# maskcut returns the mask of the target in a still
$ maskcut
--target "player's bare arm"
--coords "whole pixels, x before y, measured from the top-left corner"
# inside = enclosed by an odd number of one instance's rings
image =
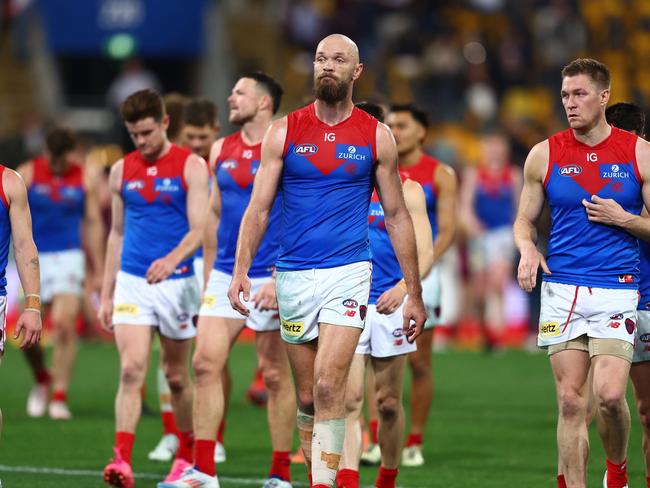
[[[483,227],[474,210],[474,202],[477,184],[477,170],[472,167],[465,170],[463,176],[460,194],[460,214],[466,234],[470,236],[475,236],[483,232]]]
[[[184,178],[187,184],[187,214],[189,229],[178,245],[165,256],[154,261],[147,271],[146,278],[148,283],[158,283],[168,278],[182,261],[192,255],[201,244],[207,215],[208,197],[208,168],[206,162],[198,156],[193,154],[188,157],[184,167]]]
[[[524,290],[530,292],[535,287],[538,269],[540,265],[545,272],[551,274],[544,257],[536,247],[537,235],[535,224],[542,212],[545,199],[543,184],[548,165],[549,151],[549,142],[545,140],[532,148],[525,162],[523,185],[517,215],[513,227],[514,240],[521,256],[518,271],[518,279],[520,287]]]
[[[412,219],[405,204],[401,181],[397,169],[397,151],[395,141],[390,130],[386,125],[379,123],[377,127],[377,163],[375,171],[375,180],[380,201],[383,208],[386,227],[397,258],[400,264],[410,299],[404,307],[404,329],[408,339],[411,343],[420,334],[427,316],[422,299],[422,290],[420,280],[416,243]]]
[[[14,338],[17,338],[24,332],[20,347],[26,349],[36,344],[40,339],[42,326],[40,312],[40,272],[38,255],[32,234],[32,224],[25,185],[19,174],[7,168],[3,173],[2,183],[9,206],[9,214],[12,238],[15,254],[15,259],[20,280],[25,296],[25,307],[17,322]]]
[[[85,201],[85,213],[83,225],[85,243],[91,260],[93,272],[92,282],[93,288],[99,292],[102,284],[103,270],[104,244],[105,241],[104,230],[98,195],[98,189],[97,180],[87,167],[84,173]]]
[[[33,181],[34,164],[32,159],[21,164],[16,168],[16,172],[22,177],[24,184],[28,189]]]
[[[239,294],[243,293],[244,300],[248,302],[251,284],[247,274],[268,225],[269,215],[273,206],[284,164],[282,156],[287,130],[287,118],[285,117],[272,123],[262,142],[261,151],[261,161],[254,182],[251,199],[242,219],[239,232],[233,277],[228,293],[229,299],[233,308],[243,314],[248,315],[249,311],[240,301]]]
[[[436,212],[436,216],[438,227],[438,233],[434,245],[434,263],[438,260],[452,244],[455,236],[457,224],[457,213],[456,209],[457,201],[457,180],[455,172],[452,168],[441,163],[437,168],[435,174],[436,189],[437,195]]]
[[[407,208],[412,219],[415,233],[420,278],[424,278],[430,272],[434,262],[434,250],[431,226],[427,214],[425,194],[420,184],[412,180],[406,180],[403,185],[404,196]],[[377,313],[392,314],[402,303],[406,295],[406,284],[402,279],[396,286],[385,292],[378,298],[376,305]]]
[[[124,203],[121,193],[122,178],[124,162],[121,160],[114,164],[110,171],[109,180],[109,185],[111,193],[111,205],[112,211],[111,226],[107,242],[104,266],[104,273],[98,317],[101,325],[105,330],[112,331],[113,296],[117,273],[119,269],[124,235]]]
[[[215,177],[214,176],[217,161],[222,149],[224,138],[221,138],[213,143],[209,158],[209,166],[211,185],[211,191],[209,199],[209,209],[206,220],[203,237],[203,255],[204,259],[203,280],[203,284],[207,283],[210,273],[213,268],[217,252],[217,233],[220,221],[221,213],[221,197],[219,188]]]

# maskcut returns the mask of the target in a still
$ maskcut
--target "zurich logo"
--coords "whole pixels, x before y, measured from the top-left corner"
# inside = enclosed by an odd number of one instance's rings
[[[294,152],[295,153],[299,155],[311,155],[315,154],[318,150],[317,146],[313,144],[302,144],[295,147]]]
[[[620,169],[618,164],[613,164],[611,168],[612,172],[618,172],[619,170]]]
[[[356,147],[354,146],[349,146],[348,148],[348,152],[352,154],[356,153]]]

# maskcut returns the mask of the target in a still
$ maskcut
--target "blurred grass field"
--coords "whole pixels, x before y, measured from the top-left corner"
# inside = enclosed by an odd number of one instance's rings
[[[425,466],[421,468],[402,468],[397,484],[405,488],[428,487],[450,488],[555,487],[555,400],[549,365],[545,355],[513,351],[498,357],[466,352],[448,352],[435,355],[436,397],[425,437]],[[117,354],[111,344],[86,344],[81,347],[69,399],[74,418],[71,422],[54,422],[47,419],[28,419],[25,412],[25,401],[32,381],[21,352],[9,348],[0,368],[0,403],[4,416],[4,429],[0,443],[0,477],[4,488],[79,487],[104,487],[99,473],[111,455],[113,436],[113,401],[117,383]],[[218,467],[222,488],[262,485],[270,462],[270,445],[266,428],[266,411],[249,405],[244,394],[252,376],[255,364],[253,344],[237,344],[229,361],[234,382],[225,438],[228,460]],[[160,437],[160,421],[158,415],[143,418],[138,429],[133,456],[137,487],[153,487],[166,474],[168,466],[146,460],[146,454]],[[629,459],[630,487],[641,487],[645,484],[640,445],[640,428],[634,412]],[[593,427],[590,433],[592,449],[589,465],[589,487],[600,487],[604,465],[604,456]],[[154,368],[150,369],[147,392],[148,404],[157,409]],[[294,486],[306,486],[305,467],[293,465],[292,472]],[[377,468],[361,467],[361,485],[372,486]]]

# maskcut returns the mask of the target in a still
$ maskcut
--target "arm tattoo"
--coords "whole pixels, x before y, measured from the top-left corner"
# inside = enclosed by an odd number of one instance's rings
[[[36,268],[37,270],[39,267],[39,260],[38,256],[30,260],[28,264],[30,264]]]

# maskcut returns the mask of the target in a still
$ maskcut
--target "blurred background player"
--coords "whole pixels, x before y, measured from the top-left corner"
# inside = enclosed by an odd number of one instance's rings
[[[18,169],[28,189],[28,196],[33,218],[33,234],[40,257],[40,262],[42,302],[50,316],[55,336],[51,375],[45,367],[43,349],[39,346],[27,352],[27,358],[37,382],[30,392],[27,404],[28,416],[37,417],[43,416],[47,408],[51,419],[66,420],[72,418],[67,402],[67,392],[71,380],[76,353],[77,330],[76,323],[82,308],[84,275],[86,267],[83,246],[87,250],[93,274],[87,277],[95,291],[100,290],[103,265],[104,229],[97,194],[96,181],[88,177],[79,161],[80,157],[76,136],[68,128],[56,127],[47,132],[45,154],[23,164]],[[51,400],[49,396],[50,386],[52,390]]]
[[[521,192],[522,178],[521,171],[512,165],[508,140],[503,134],[495,132],[483,135],[481,139],[481,159],[477,167],[467,168],[463,175],[460,212],[469,238],[469,252],[471,274],[470,281],[477,311],[485,336],[487,350],[502,349],[505,324],[504,297],[506,289],[512,277],[515,248],[512,236],[512,225],[518,198]]]
[[[268,230],[253,262],[251,272],[256,309],[247,317],[232,309],[227,298],[227,289],[232,277],[237,239],[243,214],[249,202],[261,156],[261,141],[281,103],[282,88],[272,77],[260,72],[243,74],[233,88],[229,99],[229,121],[242,129],[213,143],[209,165],[215,176],[208,221],[204,238],[205,278],[207,285],[199,315],[196,350],[193,361],[195,377],[195,470],[186,474],[178,483],[160,484],[159,488],[194,486],[210,487],[217,486],[213,455],[215,448],[214,436],[225,412],[226,389],[222,386],[229,352],[245,324],[256,332],[256,348],[262,375],[268,390],[268,422],[273,450],[271,467],[265,487],[290,488],[290,453],[295,414],[295,401],[284,344],[281,340],[274,281],[272,274],[279,250],[280,216],[280,200],[275,204]]]
[[[195,154],[207,161],[209,157],[210,149],[219,132],[220,127],[217,117],[218,113],[217,104],[206,98],[196,98],[188,99],[183,96],[181,111],[175,110],[173,116],[169,114],[170,118],[170,128],[175,117],[179,117],[181,122],[175,121],[176,140],[178,140],[180,145],[187,147]],[[163,436],[153,450],[147,455],[150,460],[165,462],[172,460],[178,445],[178,432],[175,425],[171,403],[171,393],[161,366],[159,366],[157,380],[160,410],[163,427]],[[195,256],[193,262],[194,273],[200,290],[204,290],[202,247],[200,247]],[[225,461],[225,452],[222,443],[215,448],[215,461],[220,462]],[[174,97],[169,95],[164,98],[169,99]],[[168,129],[168,137],[172,130]],[[227,369],[223,375],[228,375]]]
[[[366,388],[375,388],[376,410],[379,416],[377,435],[381,453],[381,463],[375,486],[382,488],[394,488],[402,451],[405,423],[402,401],[402,392],[406,354],[416,350],[416,345],[405,340],[402,334],[402,309],[406,294],[405,283],[386,228],[382,209],[375,191],[371,200],[369,214],[370,244],[372,253],[373,275],[366,324],[359,340],[351,366],[346,392],[346,432],[341,466],[337,476],[337,488],[359,488],[359,463],[361,452],[361,429],[359,421],[363,402],[365,367],[370,356],[374,373],[373,380]],[[420,185],[402,174],[404,197],[413,222],[417,244],[420,276],[426,276],[430,271],[433,261],[433,242],[424,193]],[[363,105],[358,108],[381,117],[381,107]]]
[[[273,123],[263,141],[263,156],[251,201],[242,222],[235,268],[228,294],[232,307],[244,314],[250,313],[239,297],[248,302],[251,284],[247,275],[257,248],[269,221],[268,217],[279,188],[283,199],[281,250],[277,265],[277,295],[282,327],[296,387],[299,407],[297,422],[303,451],[314,488],[326,488],[334,485],[342,451],[345,429],[344,397],[349,367],[365,321],[371,276],[370,253],[367,239],[369,203],[373,180],[377,186],[389,231],[402,267],[410,297],[404,309],[403,328],[409,342],[420,334],[426,318],[417,269],[417,256],[412,222],[403,198],[397,166],[397,154],[392,136],[386,126],[354,106],[352,99],[353,86],[363,70],[357,45],[347,36],[332,34],[319,42],[314,59],[314,87],[316,101]]]
[[[180,435],[180,445],[168,479],[179,477],[183,469],[191,464],[193,439],[191,410],[192,396],[188,364],[191,340],[196,335],[192,322],[198,308],[199,290],[193,274],[192,257],[201,241],[208,199],[208,174],[206,162],[186,149],[170,143],[166,136],[168,120],[162,98],[153,89],[133,93],[122,105],[122,116],[136,149],[114,165],[111,170],[110,183],[113,194],[111,231],[109,235],[99,317],[103,327],[114,332],[120,360],[120,381],[115,403],[116,420],[115,457],[104,469],[104,480],[108,485],[129,488],[134,484],[131,463],[131,453],[141,409],[141,390],[147,371],[153,329],[158,328],[163,355],[163,365],[170,388],[174,415]]]
[[[440,315],[440,282],[439,271],[436,265],[441,257],[452,244],[456,229],[456,177],[453,169],[425,153],[423,147],[429,125],[427,113],[413,104],[393,105],[385,121],[395,137],[399,159],[399,169],[422,186],[427,200],[427,211],[431,225],[434,242],[434,266],[428,276],[422,280],[423,298],[427,307],[428,317],[424,331],[417,340],[417,350],[408,355],[412,378],[410,393],[410,432],[403,452],[402,465],[411,467],[424,464],[422,453],[423,435],[431,406],[434,390],[432,364],[432,351],[433,327],[439,323]],[[379,452],[377,447],[371,445],[364,455],[366,462],[377,462]],[[370,424],[371,433],[375,427]]]

